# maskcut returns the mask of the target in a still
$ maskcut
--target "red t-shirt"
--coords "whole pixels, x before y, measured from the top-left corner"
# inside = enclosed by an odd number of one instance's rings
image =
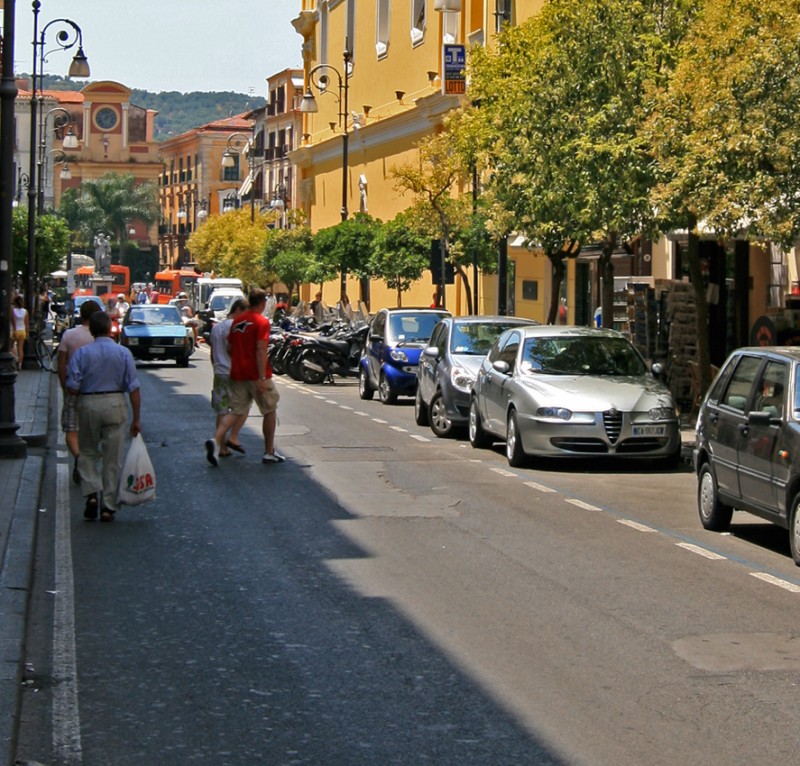
[[[263,373],[257,369],[256,352],[257,343],[260,339],[268,343],[270,332],[270,322],[265,316],[253,310],[249,310],[237,318],[232,324],[228,338],[231,360],[231,379],[240,381],[249,380],[257,380],[263,375],[268,378],[272,378],[272,370],[268,359]]]

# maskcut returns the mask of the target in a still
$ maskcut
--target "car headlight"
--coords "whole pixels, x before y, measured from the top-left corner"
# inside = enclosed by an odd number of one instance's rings
[[[467,370],[459,367],[455,367],[451,370],[450,377],[453,387],[464,392],[470,392],[475,381],[475,376]]]
[[[675,418],[675,412],[673,408],[669,407],[654,407],[647,412],[651,420],[669,420]]]
[[[537,417],[552,419],[564,420],[566,421],[572,419],[572,413],[568,408],[554,407],[541,407],[536,410]]]
[[[398,349],[394,349],[390,351],[390,356],[393,361],[405,363],[409,361],[407,354],[403,351]]]

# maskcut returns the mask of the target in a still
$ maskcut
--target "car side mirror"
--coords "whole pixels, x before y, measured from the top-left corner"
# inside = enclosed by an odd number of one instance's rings
[[[660,377],[664,375],[664,368],[662,364],[658,362],[656,362],[651,365],[651,373],[656,377]]]
[[[430,347],[425,348],[423,352],[425,356],[431,357],[433,359],[437,359],[439,356],[439,351],[437,347],[430,346]]]
[[[509,365],[506,361],[498,360],[493,362],[492,366],[494,370],[502,374],[508,374],[510,369]]]
[[[777,417],[776,414],[768,411],[750,411],[747,416],[747,421],[748,425],[761,426],[768,426],[775,422],[779,422],[780,418]]]

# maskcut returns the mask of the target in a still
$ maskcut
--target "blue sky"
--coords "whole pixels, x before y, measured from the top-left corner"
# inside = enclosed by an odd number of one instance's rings
[[[91,67],[91,80],[116,80],[129,87],[149,90],[206,91],[230,90],[266,96],[266,77],[286,68],[301,66],[301,38],[290,25],[290,20],[299,14],[300,0],[40,0],[39,29],[53,19],[66,17],[78,24],[82,30],[84,49]],[[15,59],[17,72],[31,72],[33,15],[29,0],[17,0]],[[49,54],[44,70],[48,74],[66,75],[73,52],[56,51]],[[55,23],[47,30],[45,52],[53,50],[59,26]]]

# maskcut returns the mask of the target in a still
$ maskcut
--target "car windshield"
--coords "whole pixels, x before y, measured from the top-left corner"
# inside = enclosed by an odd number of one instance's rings
[[[418,342],[430,339],[433,330],[436,325],[445,314],[430,313],[420,314],[410,313],[406,314],[393,313],[389,314],[389,339],[398,342]]]
[[[235,296],[225,295],[216,295],[211,298],[209,305],[209,310],[216,311],[226,311],[235,298]]]
[[[484,323],[472,322],[464,323],[454,322],[450,348],[451,352],[455,354],[486,356],[492,345],[500,334],[506,330],[516,325],[516,323],[510,323],[488,322]]]
[[[623,338],[600,336],[587,336],[571,337],[561,336],[559,337],[539,337],[527,339],[524,346],[521,363],[521,370],[534,374],[640,376],[646,369],[643,361],[630,343]]]
[[[144,306],[138,307],[132,308],[126,321],[130,324],[162,325],[167,324],[181,324],[181,318],[177,308],[170,306],[150,307]]]

